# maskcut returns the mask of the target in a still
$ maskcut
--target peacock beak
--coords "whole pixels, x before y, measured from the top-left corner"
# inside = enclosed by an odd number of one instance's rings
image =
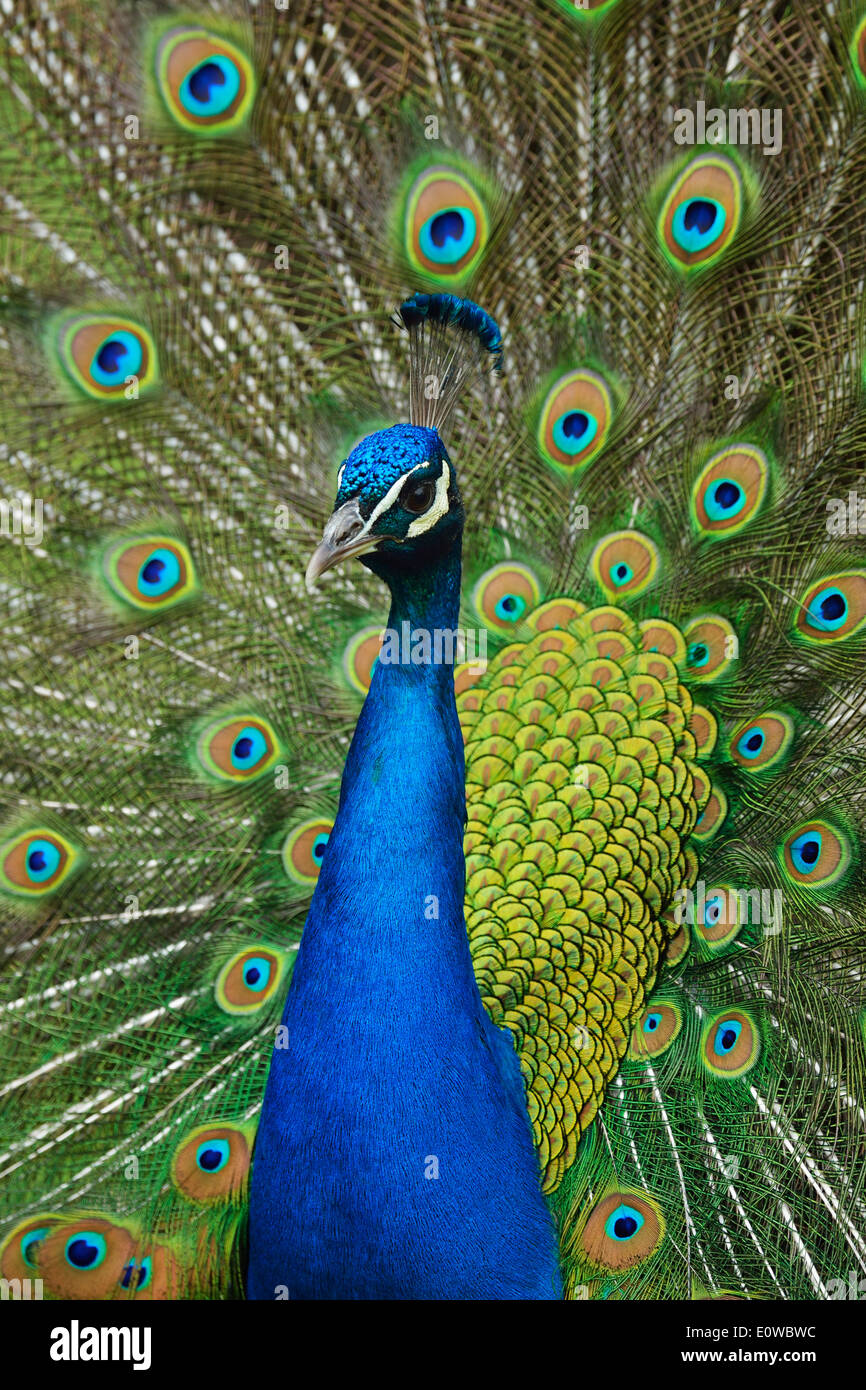
[[[307,589],[311,591],[320,575],[346,558],[362,554],[375,548],[384,537],[378,535],[372,536],[366,531],[367,524],[361,514],[357,498],[352,498],[336,510],[329,519],[324,529],[322,540],[311,557],[306,572],[305,581]]]

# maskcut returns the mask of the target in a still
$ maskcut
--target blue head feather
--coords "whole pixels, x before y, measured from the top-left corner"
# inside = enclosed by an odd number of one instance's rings
[[[498,326],[489,314],[473,301],[445,293],[433,294],[417,293],[399,307],[398,313],[405,327],[410,331],[425,322],[452,326],[475,337],[484,349],[491,354],[495,371],[502,369],[503,353],[501,336]]]
[[[335,508],[353,497],[358,498],[362,515],[367,516],[399,478],[426,461],[431,463],[430,476],[438,475],[442,460],[448,458],[437,430],[409,424],[398,424],[369,435],[356,444],[342,466]]]

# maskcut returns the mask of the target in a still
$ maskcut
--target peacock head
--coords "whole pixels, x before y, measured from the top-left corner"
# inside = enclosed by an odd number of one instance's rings
[[[393,573],[426,567],[459,544],[463,520],[463,510],[453,466],[436,429],[408,424],[399,424],[370,435],[357,444],[340,469],[335,507],[306,571],[306,583],[310,589],[321,574],[348,557],[363,557],[362,563],[386,581]]]

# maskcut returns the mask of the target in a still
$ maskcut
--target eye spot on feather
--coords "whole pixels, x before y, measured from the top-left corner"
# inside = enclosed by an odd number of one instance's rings
[[[84,314],[62,319],[53,330],[58,361],[66,376],[82,393],[101,402],[132,401],[158,382],[157,354],[153,339],[144,327],[130,319],[110,315]]]
[[[238,46],[223,37],[196,26],[180,26],[167,31],[158,42],[155,51],[155,71],[158,90],[168,114],[185,130],[212,136],[220,136],[241,126],[249,114],[255,93],[255,78],[249,58]]]
[[[415,268],[438,280],[454,281],[468,275],[477,265],[484,251],[489,235],[487,212],[479,192],[464,173],[450,166],[435,166],[425,169],[413,182],[406,197],[404,228],[404,244],[407,257]]]
[[[702,470],[695,483],[692,495],[692,516],[697,529],[705,535],[731,535],[737,533],[757,514],[766,494],[769,470],[766,455],[754,446],[742,444],[730,447],[713,456]]]
[[[112,592],[126,603],[142,611],[162,611],[192,596],[196,589],[196,578],[191,556],[185,545],[171,537],[153,535],[117,542],[108,548],[103,557],[102,573]]]
[[[154,1245],[145,1255],[136,1254],[123,1268],[118,1287],[134,1301],[175,1300],[182,1297],[183,1274],[181,1265],[171,1249],[165,1245]]]
[[[629,1057],[634,1060],[660,1055],[668,1049],[682,1030],[682,1017],[678,1007],[667,1002],[656,1001],[649,1004],[638,1020],[632,1032],[629,1048]]]
[[[0,1246],[0,1277],[7,1279],[31,1278],[38,1271],[41,1248],[47,1236],[68,1219],[57,1215],[44,1213],[30,1217],[19,1223],[7,1234]]]
[[[659,566],[659,554],[656,545],[647,537],[633,530],[623,530],[605,536],[592,551],[591,564],[597,581],[608,597],[617,599],[630,595],[636,595],[648,587],[656,576]]]
[[[742,176],[732,160],[722,155],[699,155],[690,161],[674,182],[663,204],[658,220],[658,235],[667,259],[680,270],[688,271],[708,266],[716,261],[730,244],[740,224],[743,197]]]
[[[760,1053],[760,1035],[751,1017],[744,1010],[732,1009],[710,1020],[704,1031],[702,1045],[702,1057],[710,1072],[727,1079],[742,1076],[754,1066]]]
[[[707,887],[695,926],[698,936],[710,950],[717,951],[725,947],[735,940],[743,925],[740,902],[737,892],[726,883]]]
[[[347,644],[343,654],[342,667],[346,679],[352,688],[364,696],[369,689],[382,644],[383,632],[382,627],[365,627],[352,637]]]
[[[311,887],[316,884],[334,822],[318,818],[313,818],[302,823],[289,832],[282,849],[282,860],[285,871],[290,880],[302,887]]]
[[[611,392],[607,382],[598,373],[585,369],[570,372],[559,378],[549,390],[541,410],[537,432],[538,445],[544,458],[553,468],[562,473],[571,473],[588,465],[602,450],[607,440],[613,413]]]
[[[276,735],[271,725],[260,716],[231,716],[208,726],[197,740],[196,751],[198,760],[203,770],[216,778],[226,781],[254,780],[270,769],[277,760],[280,750]]]
[[[794,723],[786,714],[776,711],[770,711],[742,726],[733,734],[729,746],[729,753],[733,762],[749,771],[767,769],[777,764],[790,747],[794,736]]]
[[[43,1278],[46,1290],[54,1297],[62,1299],[103,1299],[109,1297],[120,1281],[124,1267],[133,1255],[136,1247],[136,1238],[131,1230],[107,1217],[90,1214],[59,1225],[44,1238],[38,1256],[39,1275]]]
[[[844,836],[825,820],[817,819],[800,825],[788,835],[782,846],[782,863],[788,875],[794,882],[815,887],[825,887],[837,881],[844,875],[851,861],[851,850]]]
[[[685,628],[686,654],[685,668],[688,679],[700,681],[715,681],[728,671],[738,652],[737,638],[731,625],[723,618],[713,615],[704,615],[695,619]]]
[[[796,630],[807,640],[814,643],[830,643],[844,639],[858,632],[866,622],[866,571],[849,571],[821,579],[812,585],[801,600],[796,620]]]
[[[579,1238],[586,1258],[590,1263],[600,1267],[616,1270],[626,1269],[645,1260],[657,1250],[664,1236],[665,1226],[660,1207],[646,1194],[616,1191],[610,1193],[594,1206]]]
[[[140,1259],[133,1259],[123,1269],[119,1282],[120,1287],[124,1290],[134,1292],[144,1292],[152,1283],[153,1270],[151,1257],[146,1256]]]
[[[536,576],[528,566],[505,561],[484,572],[473,587],[472,602],[476,612],[484,623],[498,631],[508,631],[521,623],[538,602],[540,595],[540,587]]]
[[[80,851],[59,832],[45,828],[39,828],[20,833],[0,848],[0,888],[13,895],[31,897],[46,896],[57,890],[80,860]]]
[[[245,1132],[241,1128],[229,1125],[198,1126],[179,1146],[172,1160],[172,1179],[175,1185],[186,1197],[199,1202],[212,1202],[238,1198],[244,1186],[250,1166],[250,1146]]]
[[[217,1004],[224,1012],[234,1015],[246,1015],[258,1012],[276,993],[283,978],[286,960],[283,953],[259,945],[237,953],[225,964],[216,981],[215,992]]]

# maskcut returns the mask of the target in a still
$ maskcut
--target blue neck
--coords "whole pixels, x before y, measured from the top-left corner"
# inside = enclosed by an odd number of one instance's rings
[[[453,666],[445,664],[377,664],[344,769],[339,808],[305,927],[300,975],[322,970],[316,982],[333,1007],[338,996],[364,1001],[365,1008],[392,1007],[399,993],[408,1038],[410,1016],[421,1022],[432,1007],[476,1013],[481,1009],[464,923],[465,864],[462,843],[465,818],[465,761],[453,687]],[[388,627],[398,632],[407,621],[413,630],[457,627],[461,569],[458,545],[431,571],[389,575],[392,598]]]
[[[464,920],[464,757],[450,665],[378,663],[346,763],[338,812],[309,912],[284,1015],[289,1047],[274,1051],[256,1145],[251,1196],[249,1294],[268,1299],[281,1284],[295,1297],[553,1297],[559,1290],[554,1230],[541,1194],[518,1063],[510,1039],[490,1024],[476,986]],[[391,573],[390,628],[456,628],[460,587],[459,546],[422,572]]]

